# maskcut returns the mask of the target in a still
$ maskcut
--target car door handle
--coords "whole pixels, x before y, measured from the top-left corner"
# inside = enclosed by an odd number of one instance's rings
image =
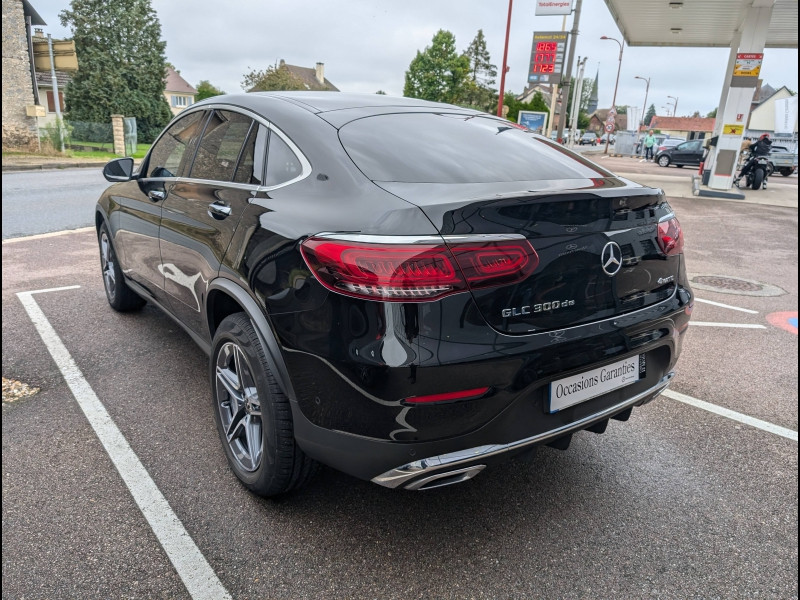
[[[220,220],[230,216],[232,211],[231,207],[225,205],[218,201],[209,204],[209,215],[216,219]]]
[[[163,201],[166,197],[166,192],[162,190],[150,190],[148,193],[148,197],[155,202]]]

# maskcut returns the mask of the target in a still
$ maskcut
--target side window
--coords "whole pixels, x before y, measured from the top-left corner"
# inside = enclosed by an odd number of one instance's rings
[[[252,121],[249,117],[234,112],[222,110],[214,110],[206,127],[199,145],[190,174],[191,178],[230,182],[233,178],[237,163]]]
[[[263,183],[264,165],[269,130],[261,124],[256,123],[251,129],[241,155],[233,180],[234,182],[258,185]]]
[[[690,142],[690,146],[689,150],[693,151],[697,151],[701,149],[701,141],[697,140],[693,140],[695,141]]]
[[[192,154],[192,149],[187,154],[187,147],[191,145],[193,149],[201,131],[204,118],[207,113],[203,111],[197,111],[180,119],[171,126],[152,148],[148,163],[147,177],[178,177],[184,167],[184,157],[189,160]]]
[[[275,186],[298,177],[302,172],[302,165],[298,158],[286,143],[279,135],[272,133],[270,138],[267,162],[266,186]]]

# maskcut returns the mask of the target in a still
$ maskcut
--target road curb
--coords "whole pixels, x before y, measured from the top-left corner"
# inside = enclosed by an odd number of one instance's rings
[[[71,163],[49,163],[22,165],[18,165],[2,164],[2,172],[27,171],[32,171],[58,169],[79,168],[102,168],[105,163]]]

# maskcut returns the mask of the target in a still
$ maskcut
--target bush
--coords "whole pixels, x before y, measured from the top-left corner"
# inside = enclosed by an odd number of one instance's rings
[[[71,140],[73,129],[71,125],[56,117],[55,121],[45,125],[42,129],[41,137],[55,149],[59,151],[62,147],[62,140],[65,148]]]

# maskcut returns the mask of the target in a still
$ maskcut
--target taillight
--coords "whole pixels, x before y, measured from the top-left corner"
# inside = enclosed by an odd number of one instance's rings
[[[682,253],[684,244],[682,230],[678,221],[674,216],[669,219],[658,223],[658,243],[663,253],[669,256]]]
[[[528,277],[538,265],[538,255],[527,240],[509,240],[456,243],[448,245],[434,242],[421,244],[392,243],[387,236],[387,243],[364,242],[359,240],[312,237],[301,243],[301,252],[308,266],[321,283],[330,290],[360,298],[407,302],[432,300],[472,288],[476,289],[516,283]]]

